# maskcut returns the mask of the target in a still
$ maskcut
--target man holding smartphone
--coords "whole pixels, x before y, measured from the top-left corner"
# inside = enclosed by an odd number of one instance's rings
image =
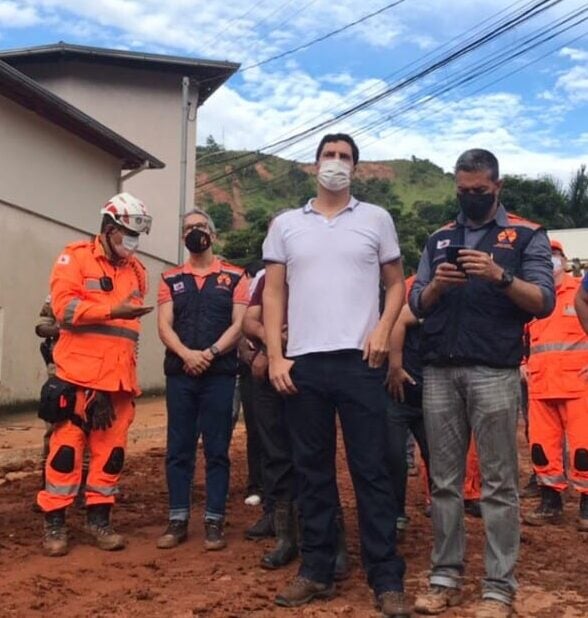
[[[415,610],[425,614],[438,614],[461,602],[461,585],[464,568],[465,538],[462,487],[469,441],[472,431],[478,449],[482,479],[481,507],[487,541],[485,562],[486,572],[476,618],[499,618],[511,616],[516,587],[514,572],[519,546],[519,518],[516,434],[517,411],[520,397],[519,368],[523,352],[523,326],[534,317],[545,317],[553,311],[555,299],[550,247],[546,232],[538,225],[506,212],[499,200],[501,183],[497,158],[490,151],[475,149],[466,151],[458,159],[455,169],[457,196],[461,211],[455,220],[432,234],[426,243],[410,298],[410,306],[416,316],[423,319],[421,353],[425,365],[423,403],[426,430],[429,441],[434,543],[429,590],[416,599]],[[455,244],[459,246],[453,264],[451,260]]]
[[[128,430],[134,417],[134,397],[140,393],[136,372],[136,357],[141,317],[154,309],[143,305],[146,289],[146,271],[134,254],[138,246],[140,234],[150,232],[151,218],[142,202],[127,192],[112,197],[101,210],[102,220],[100,234],[93,239],[69,244],[57,259],[51,275],[51,307],[59,324],[59,338],[53,350],[56,375],[50,378],[43,389],[41,408],[59,408],[62,413],[56,421],[50,440],[50,448],[45,469],[45,488],[38,494],[37,503],[45,515],[44,552],[50,556],[63,556],[69,551],[64,511],[76,500],[82,480],[82,464],[85,447],[90,451],[89,469],[84,492],[87,511],[86,531],[101,549],[108,551],[122,549],[126,540],[111,527],[110,516],[124,462]]]

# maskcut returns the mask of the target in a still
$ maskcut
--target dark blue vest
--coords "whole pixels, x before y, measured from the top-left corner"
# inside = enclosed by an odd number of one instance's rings
[[[174,330],[184,345],[191,349],[202,350],[206,349],[216,342],[219,338],[232,324],[233,302],[233,292],[243,274],[233,271],[224,270],[207,276],[202,289],[198,290],[193,274],[181,273],[164,274],[163,278],[170,290],[173,302]],[[236,348],[214,359],[206,374],[236,374],[238,365]],[[167,348],[164,363],[164,371],[166,375],[176,375],[183,372],[183,360]]]
[[[425,318],[421,330],[421,353],[424,364],[441,365],[472,365],[477,364],[500,368],[519,367],[523,354],[523,326],[534,317],[516,306],[505,293],[492,284],[477,278],[471,278],[466,285],[452,288],[444,293],[439,301]],[[488,225],[485,235],[474,248],[491,254],[497,264],[512,271],[515,276],[520,276],[523,252],[540,226],[509,214],[509,226],[505,228],[494,223]],[[427,246],[433,276],[438,265],[446,260],[446,247],[450,244],[464,244],[464,227],[454,222],[432,234],[428,239]]]

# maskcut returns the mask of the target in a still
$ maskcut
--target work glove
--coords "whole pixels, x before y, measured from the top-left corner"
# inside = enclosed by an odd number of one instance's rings
[[[86,414],[88,426],[90,430],[105,430],[111,427],[116,417],[110,396],[107,392],[99,391],[92,391],[87,401]]]

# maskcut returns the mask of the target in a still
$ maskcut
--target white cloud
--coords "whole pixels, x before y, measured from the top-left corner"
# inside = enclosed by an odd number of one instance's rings
[[[38,25],[41,20],[34,7],[26,6],[22,6],[22,4],[5,0],[0,0],[0,22],[4,28],[23,28]]]
[[[556,87],[562,90],[569,97],[572,102],[577,103],[588,102],[588,63],[584,66],[577,65],[559,77],[556,83]]]
[[[573,48],[564,47],[560,52],[560,56],[567,57],[574,61],[583,61],[588,60],[588,51],[579,49]]]

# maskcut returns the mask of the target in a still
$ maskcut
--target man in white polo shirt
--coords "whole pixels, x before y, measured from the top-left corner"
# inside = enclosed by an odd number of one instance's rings
[[[350,180],[360,154],[352,138],[344,133],[324,136],[317,149],[317,196],[302,208],[285,213],[274,220],[264,244],[263,255],[267,265],[264,298],[264,319],[272,385],[286,397],[286,418],[291,436],[294,465],[298,478],[298,503],[302,518],[301,566],[297,578],[276,597],[276,604],[293,608],[316,598],[329,598],[335,594],[333,579],[336,551],[336,525],[337,496],[335,463],[336,441],[335,415],[338,411],[357,500],[362,556],[369,583],[384,615],[398,618],[411,615],[403,594],[404,561],[395,552],[395,522],[397,516],[387,459],[385,372],[383,366],[388,350],[390,333],[404,300],[404,278],[396,231],[391,216],[382,208],[356,200],[350,193]],[[285,357],[282,348],[282,324],[287,295],[288,342]],[[379,289],[382,280],[386,289],[384,311],[379,313]]]

